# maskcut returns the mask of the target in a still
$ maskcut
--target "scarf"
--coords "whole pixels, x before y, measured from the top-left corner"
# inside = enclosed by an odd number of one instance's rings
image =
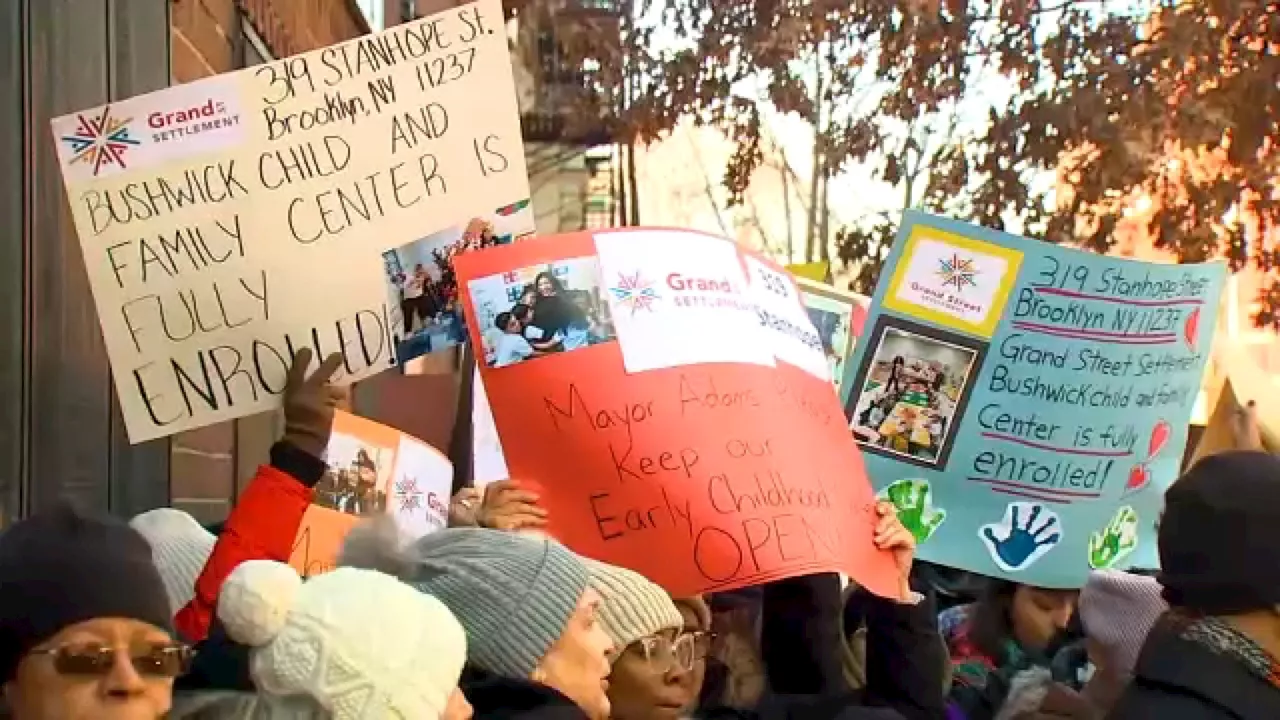
[[[1215,653],[1228,658],[1243,666],[1249,671],[1275,688],[1280,689],[1280,662],[1252,639],[1222,619],[1215,617],[1189,617],[1172,612],[1166,616],[1181,638],[1197,643]]]
[[[976,688],[984,688],[992,675],[1009,668],[1020,669],[1029,664],[1026,654],[1018,643],[1010,638],[1005,640],[1000,658],[994,658],[980,651],[970,637],[971,628],[970,605],[952,607],[939,616],[939,629],[948,647],[951,659],[954,684]]]

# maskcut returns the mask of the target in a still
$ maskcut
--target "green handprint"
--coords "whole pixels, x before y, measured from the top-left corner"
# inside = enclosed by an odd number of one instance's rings
[[[1138,531],[1139,519],[1135,510],[1129,506],[1122,506],[1102,531],[1091,533],[1088,545],[1089,564],[1092,569],[1110,569],[1135,549],[1138,543]]]
[[[895,506],[899,520],[915,537],[917,544],[922,544],[931,537],[940,525],[945,521],[947,514],[946,510],[933,507],[929,482],[923,479],[900,479],[892,483],[881,492],[881,497],[887,500]]]

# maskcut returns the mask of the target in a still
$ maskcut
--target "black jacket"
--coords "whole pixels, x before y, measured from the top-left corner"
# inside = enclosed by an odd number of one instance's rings
[[[587,715],[567,697],[552,688],[531,681],[507,679],[468,667],[463,673],[459,685],[474,711],[474,720],[588,720]]]
[[[1163,632],[1157,627],[1148,637],[1135,667],[1134,678],[1107,715],[1108,720],[1274,720],[1280,718],[1280,691],[1229,657],[1167,631]]]
[[[839,579],[835,574],[821,574],[773,582],[763,587],[761,627],[761,648],[770,689],[756,708],[746,711],[723,708],[703,708],[696,717],[707,720],[937,720],[945,717],[942,673],[946,665],[938,635],[934,605],[928,598],[916,605],[903,605],[871,596],[862,599],[867,625],[867,685],[860,692],[849,689],[843,676],[841,644],[847,642],[841,631],[842,600]]]

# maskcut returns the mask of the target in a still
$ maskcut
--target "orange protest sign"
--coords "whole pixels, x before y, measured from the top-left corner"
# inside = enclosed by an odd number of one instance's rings
[[[825,358],[790,277],[773,263],[738,251],[730,242],[680,231],[640,231],[634,243],[658,242],[647,261],[662,266],[616,270],[597,251],[597,236],[587,233],[535,239],[458,258],[456,264],[471,339],[511,477],[537,486],[550,517],[549,532],[582,554],[637,570],[677,595],[729,589],[817,571],[843,571],[876,593],[897,591],[891,559],[871,546],[874,498],[829,378]],[[775,359],[772,333],[782,330],[802,338],[814,357],[803,367]],[[770,310],[750,299],[749,269],[772,274],[767,285],[789,302]],[[733,327],[740,331],[735,348],[717,348],[701,340]],[[654,369],[627,372],[652,335],[651,326],[667,332],[639,362]],[[666,252],[662,243],[688,241],[681,252]],[[720,354],[719,362],[700,362],[707,352]],[[679,361],[662,368],[665,351]]]
[[[332,570],[345,536],[361,517],[381,513],[391,513],[408,536],[418,536],[446,526],[453,467],[441,453],[428,445],[395,429],[355,415],[340,411],[335,414],[334,426],[326,453],[327,472],[315,488],[311,505],[307,510],[296,534],[290,564],[305,577]]]

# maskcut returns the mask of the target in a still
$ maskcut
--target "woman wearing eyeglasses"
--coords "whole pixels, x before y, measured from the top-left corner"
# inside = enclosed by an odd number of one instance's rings
[[[590,586],[600,595],[599,622],[614,644],[608,690],[611,720],[681,719],[693,704],[701,685],[701,674],[695,671],[700,660],[705,659],[710,637],[705,631],[685,632],[685,618],[664,590],[636,572],[584,558],[588,568]]]
[[[141,535],[120,521],[85,516],[65,502],[16,524],[0,535],[0,671],[3,675],[4,697],[13,720],[158,720],[170,710],[174,678],[186,670],[190,659],[190,648],[175,641],[169,631],[170,609],[165,589],[152,560],[151,549]]]

